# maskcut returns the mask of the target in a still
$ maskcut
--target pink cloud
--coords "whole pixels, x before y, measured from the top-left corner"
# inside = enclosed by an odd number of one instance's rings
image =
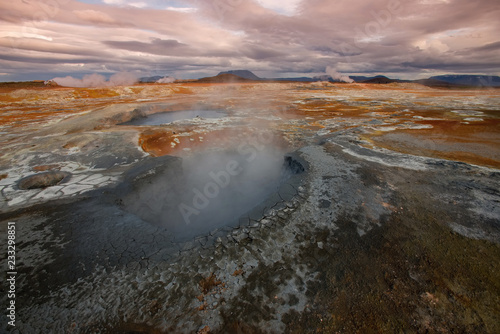
[[[95,23],[111,24],[116,23],[116,20],[114,19],[109,15],[103,12],[95,10],[89,9],[85,10],[77,10],[73,12],[77,15],[77,16],[83,20]]]
[[[419,72],[428,65],[428,70],[453,70],[443,64],[443,58],[450,64],[462,64],[455,69],[498,73],[500,69],[498,61],[492,60],[499,50],[500,8],[497,1],[485,0],[469,1],[463,0],[431,1],[381,0],[368,1],[360,0],[308,0],[294,3],[294,10],[283,8],[277,0],[210,0],[204,1],[186,0],[185,10],[155,9],[152,2],[144,0],[139,9],[124,1],[105,5],[89,4],[71,0],[27,1],[0,2],[0,55],[5,55],[4,64],[7,68],[26,68],[27,72],[32,71],[32,62],[54,63],[47,70],[58,71],[58,64],[69,62],[100,65],[110,71],[139,70],[166,75],[170,71],[180,74],[203,71],[215,74],[226,66],[235,66],[275,72],[322,73],[326,67],[333,64],[344,73],[365,71],[388,72]],[[472,50],[482,50],[480,54]]]

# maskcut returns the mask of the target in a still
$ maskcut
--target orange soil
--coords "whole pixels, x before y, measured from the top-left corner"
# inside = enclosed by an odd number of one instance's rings
[[[391,133],[401,133],[414,138],[411,145],[402,145],[400,141],[388,138],[389,133],[377,133],[366,137],[378,146],[405,153],[416,154],[420,154],[428,156],[500,168],[500,160],[498,152],[500,145],[500,119],[487,119],[483,121],[473,122],[466,124],[462,121],[456,120],[428,120],[418,121],[414,123],[433,125],[432,129],[419,129],[415,130],[409,129],[396,130]]]
[[[378,146],[407,153],[418,154],[484,165],[500,167],[500,159],[495,157],[500,145],[499,119],[495,112],[485,112],[484,121],[464,124],[463,119],[446,111],[433,109],[432,102],[412,101],[410,106],[398,98],[378,104],[372,104],[372,98],[352,96],[349,101],[307,98],[301,103],[292,103],[293,98],[286,97],[287,91],[277,87],[264,92],[272,103],[275,111],[274,115],[286,120],[312,118],[302,125],[281,125],[277,123],[272,125],[285,133],[289,142],[296,142],[300,136],[296,132],[305,131],[317,131],[325,126],[320,122],[334,117],[342,128],[351,127],[349,123],[377,118],[387,123],[380,126],[391,126],[407,122],[432,125],[433,129],[403,129],[387,132],[377,132],[364,136]],[[116,91],[117,87],[101,88],[75,88],[43,86],[39,83],[17,83],[13,85],[0,85],[0,126],[22,130],[26,126],[33,125],[38,126],[49,121],[116,103],[126,103],[137,102],[137,98],[147,98],[151,100],[169,100],[178,96],[191,96],[192,101],[196,101],[196,91],[205,87],[236,86],[246,89],[259,88],[259,83],[189,83],[167,84],[138,84],[127,88],[133,95],[122,96]],[[157,156],[168,154],[181,154],[186,150],[202,149],[205,145],[225,147],[231,144],[236,135],[250,134],[251,130],[242,127],[235,129],[220,129],[199,133],[192,129],[177,129],[175,134],[165,129],[151,128],[147,130],[141,129],[139,144],[145,151]],[[357,90],[376,91],[393,90],[401,94],[423,97],[463,98],[474,96],[498,95],[498,91],[485,90],[463,91],[440,89],[419,89],[408,86],[364,84],[340,84],[329,87],[334,90],[348,91]],[[404,143],[387,135],[399,133],[415,139]],[[300,93],[308,92],[313,87],[306,84],[296,83],[294,87]],[[412,106],[422,105],[426,108],[407,115],[402,110],[409,108],[413,110]],[[421,120],[413,118],[413,115],[437,118],[442,120]],[[169,88],[174,95],[162,96],[162,88]],[[481,145],[481,153],[474,149],[463,144]],[[288,146],[282,136],[278,141],[279,145]],[[432,140],[432,145],[421,145]]]
[[[247,127],[236,128],[215,130],[209,132],[199,133],[189,131],[181,133],[160,129],[156,129],[146,130],[140,134],[139,140],[139,144],[144,151],[149,153],[154,156],[173,155],[180,155],[184,154],[186,150],[191,151],[203,150],[206,146],[224,148],[237,148],[241,145],[249,145],[259,147],[263,144],[263,138],[270,138],[268,132],[264,133],[268,137],[259,137],[260,133]],[[289,146],[282,135],[277,135],[273,133],[271,139],[273,147],[279,147],[285,149]]]

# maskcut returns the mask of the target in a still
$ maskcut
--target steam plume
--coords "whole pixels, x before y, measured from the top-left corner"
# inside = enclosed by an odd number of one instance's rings
[[[176,81],[176,79],[174,77],[166,76],[156,81],[156,83],[172,83]]]
[[[355,81],[349,77],[350,76],[344,75],[338,72],[332,67],[331,66],[327,66],[325,71],[327,75],[329,75],[333,78],[331,79],[338,80],[344,82],[351,83]]]
[[[131,85],[137,82],[137,77],[131,73],[125,72],[121,72],[112,75],[108,81],[103,75],[93,73],[95,74],[86,75],[81,79],[75,78],[70,76],[53,78],[51,81],[56,82],[59,86],[76,87],[105,87],[125,85]]]

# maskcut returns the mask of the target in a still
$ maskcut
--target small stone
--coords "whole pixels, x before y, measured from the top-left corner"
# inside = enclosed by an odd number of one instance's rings
[[[198,329],[197,334],[206,334],[210,333],[210,327],[207,325],[203,325],[205,326],[202,326]]]
[[[233,238],[238,242],[244,241],[243,240],[248,238],[248,234],[246,233],[241,233],[237,235],[234,235]]]
[[[323,245],[324,247],[323,242],[317,242],[317,244],[318,248],[323,249]]]
[[[218,267],[222,270],[224,270],[226,268],[227,264],[224,260],[221,260],[217,262],[216,265]]]
[[[287,217],[285,213],[281,211],[276,215],[280,218],[284,219],[288,218]]]

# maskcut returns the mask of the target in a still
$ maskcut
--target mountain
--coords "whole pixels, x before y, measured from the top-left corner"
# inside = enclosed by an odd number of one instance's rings
[[[231,70],[229,71],[221,72],[217,75],[226,74],[230,74],[235,75],[242,78],[252,80],[262,80],[262,79],[255,75],[255,74],[248,70]]]
[[[434,79],[428,78],[430,79],[422,79],[410,81],[412,82],[424,85],[425,86],[435,88],[463,88],[467,86],[465,86],[451,83],[435,79]]]
[[[159,80],[165,76],[152,76],[150,77],[143,77],[139,78],[139,82],[144,83],[154,83],[158,81]]]
[[[356,82],[360,82],[374,78],[375,77],[359,76],[348,76]]]
[[[333,81],[333,79],[330,75],[324,74],[325,75],[314,76],[312,79],[312,81]]]
[[[384,84],[394,82],[406,82],[402,80],[389,78],[385,76],[381,75],[376,76],[369,77],[365,76],[349,76],[350,78],[356,82],[371,83]]]
[[[391,79],[387,77],[379,75],[380,76],[378,76],[361,81],[363,83],[382,84],[386,84],[396,82],[401,82],[401,80],[395,79]]]
[[[247,82],[251,82],[252,80],[244,78],[241,77],[233,74],[225,73],[221,73],[216,76],[212,77],[207,77],[196,80],[195,82],[202,83],[228,83]]]
[[[393,79],[382,75],[372,76],[350,76],[350,78],[359,83],[380,84],[386,84],[394,82],[412,82],[421,84],[430,87],[445,88],[488,87],[500,87],[500,76],[472,75],[454,75],[450,74],[446,75],[434,76],[427,79],[413,80],[407,80]],[[261,78],[257,76],[249,70],[231,70],[220,72],[217,76],[202,78],[197,80],[193,80],[194,82],[209,83],[224,83],[239,82],[260,81],[297,82],[311,82],[320,81],[339,82],[328,75],[323,75],[312,77],[276,78]],[[164,77],[163,76],[141,77],[139,82],[148,83],[156,82]]]
[[[438,76],[434,76],[429,78],[430,79],[442,81],[450,84],[470,86],[477,86],[500,87],[500,77],[496,76],[478,75],[442,75]]]

